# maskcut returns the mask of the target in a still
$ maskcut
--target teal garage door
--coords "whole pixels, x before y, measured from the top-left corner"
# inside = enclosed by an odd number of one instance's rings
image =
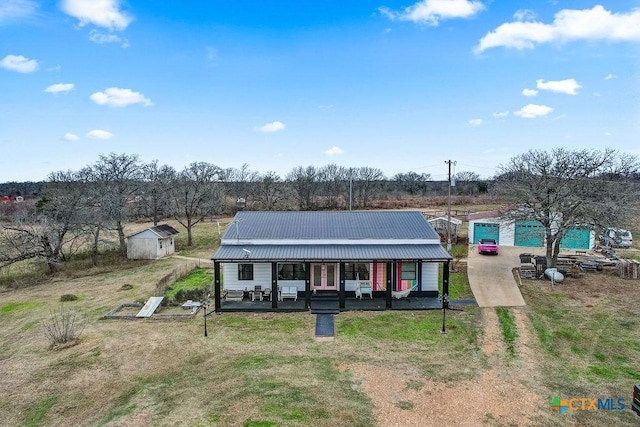
[[[515,246],[539,247],[544,245],[545,228],[539,221],[517,221],[515,225]]]
[[[578,228],[569,229],[562,239],[560,245],[561,248],[570,249],[585,249],[585,250],[590,248],[590,241],[591,231],[588,229]]]
[[[473,243],[476,244],[482,239],[486,238],[490,239],[494,239],[499,244],[499,234],[500,228],[499,224],[491,223],[474,223],[474,239]]]

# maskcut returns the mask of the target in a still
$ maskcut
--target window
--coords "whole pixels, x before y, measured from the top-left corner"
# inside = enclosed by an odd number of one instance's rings
[[[253,264],[238,264],[238,280],[253,280]]]
[[[401,265],[401,280],[416,280],[417,278],[416,273],[417,269],[416,267],[416,263],[406,262],[402,262]]]
[[[369,264],[365,263],[345,263],[345,280],[369,280],[370,278],[369,268]]]
[[[305,263],[284,263],[278,265],[278,280],[306,280],[305,267]]]

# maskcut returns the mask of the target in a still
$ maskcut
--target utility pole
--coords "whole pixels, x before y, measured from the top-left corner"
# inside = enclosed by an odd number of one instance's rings
[[[448,160],[444,162],[448,164],[448,202],[447,225],[447,251],[450,253],[452,248],[451,243],[451,188],[452,178],[451,174],[452,164],[454,165],[457,163],[454,161]]]

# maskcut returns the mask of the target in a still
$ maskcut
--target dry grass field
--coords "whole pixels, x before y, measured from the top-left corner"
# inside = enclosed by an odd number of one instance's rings
[[[629,398],[634,382],[640,382],[640,281],[627,281],[596,272],[551,288],[545,281],[523,281],[522,290],[528,307],[507,310],[517,334],[511,355],[496,310],[469,307],[462,312],[447,312],[447,334],[441,334],[442,312],[347,312],[336,316],[337,338],[332,342],[316,342],[313,336],[315,316],[305,313],[225,314],[208,317],[208,337],[204,337],[202,312],[187,320],[104,320],[100,317],[121,303],[146,300],[154,291],[156,283],[167,273],[192,261],[180,257],[150,262],[127,262],[95,268],[84,265],[75,271],[65,271],[32,285],[0,288],[0,424],[10,426],[384,426],[636,425],[640,419],[630,411],[570,411],[561,415],[550,410],[552,396],[597,398],[602,397]],[[79,300],[64,303],[63,309],[78,313],[85,327],[77,345],[51,350],[42,327],[61,306],[60,296],[73,293]],[[217,222],[200,224],[195,230],[196,249],[186,250],[179,239],[180,254],[207,260],[217,242]],[[451,278],[461,296],[468,292],[463,268]]]

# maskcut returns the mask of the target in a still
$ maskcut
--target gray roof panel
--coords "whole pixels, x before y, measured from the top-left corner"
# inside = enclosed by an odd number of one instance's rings
[[[248,240],[273,240],[278,239],[313,240],[332,239],[349,240],[376,239],[380,240],[435,239],[439,240],[439,236],[420,212],[414,211],[320,212],[264,212],[242,211],[237,213],[233,221],[227,228],[223,236],[223,240],[237,239]]]

